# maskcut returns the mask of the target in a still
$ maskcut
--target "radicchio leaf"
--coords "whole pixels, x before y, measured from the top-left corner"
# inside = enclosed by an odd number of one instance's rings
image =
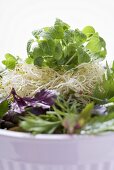
[[[39,101],[39,102],[42,106],[42,107],[46,108],[44,107],[48,106],[46,107],[51,106],[55,103],[55,100],[57,96],[58,95],[54,92],[56,91],[48,90],[43,90],[45,89],[41,90],[41,91],[36,93],[35,98],[35,99]]]
[[[26,111],[26,109],[34,110],[33,111],[33,113],[42,114],[40,113],[45,112],[46,109],[50,109],[50,107],[54,104],[54,100],[55,100],[57,96],[55,92],[55,91],[48,90],[44,90],[44,89],[39,92],[36,93],[34,97],[23,97],[23,98],[17,95],[14,88],[13,88],[11,92],[11,93],[13,96],[14,100],[11,104],[11,110],[15,111],[13,112],[21,113],[25,111]]]

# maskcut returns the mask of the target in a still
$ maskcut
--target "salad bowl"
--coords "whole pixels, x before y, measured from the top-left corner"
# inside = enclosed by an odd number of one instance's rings
[[[113,134],[105,134],[97,136],[65,135],[38,135],[34,136],[29,134],[4,130],[0,130],[0,170],[113,170],[114,168],[114,151],[113,147],[114,143],[114,138]]]

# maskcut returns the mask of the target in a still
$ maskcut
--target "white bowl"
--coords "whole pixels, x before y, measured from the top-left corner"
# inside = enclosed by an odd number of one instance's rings
[[[113,133],[97,136],[85,136],[71,135],[73,136],[67,135],[39,135],[33,136],[29,134],[17,132],[13,132],[5,130],[0,130],[0,170],[114,170],[114,135]]]

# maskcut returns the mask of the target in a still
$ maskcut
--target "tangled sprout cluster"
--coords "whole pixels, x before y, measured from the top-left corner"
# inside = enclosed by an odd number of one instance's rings
[[[95,88],[95,84],[102,81],[102,76],[104,72],[103,68],[97,63],[84,63],[80,65],[79,65],[75,68],[68,71],[63,72],[55,71],[54,69],[47,67],[41,68],[37,67],[32,64],[28,64],[24,63],[25,64],[18,64],[15,68],[15,69],[11,71],[7,70],[2,73],[1,84],[1,94],[8,95],[13,87],[15,89],[17,93],[17,94],[23,97],[26,96],[32,96],[38,91],[42,89],[52,89],[56,90],[62,94],[68,94],[71,89],[76,97],[81,92],[88,94],[91,94],[94,88]]]

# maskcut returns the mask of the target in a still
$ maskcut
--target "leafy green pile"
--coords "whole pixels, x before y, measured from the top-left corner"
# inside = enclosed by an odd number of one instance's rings
[[[34,38],[29,41],[27,45],[27,49],[28,57],[26,61],[29,63],[32,62],[36,65],[41,66],[39,67],[47,66],[53,68],[57,70],[68,70],[73,68],[80,64],[85,62],[89,62],[93,60],[105,58],[106,54],[106,45],[104,39],[100,37],[93,27],[89,26],[85,27],[81,32],[79,29],[72,30],[69,25],[65,23],[59,19],[56,19],[54,26],[50,27],[45,27],[39,30],[33,31],[32,35],[33,34]],[[32,48],[34,45],[35,44],[35,48]]]
[[[105,58],[107,53],[106,48],[106,44],[103,38],[99,36],[99,35],[92,26],[87,26],[80,31],[79,29],[71,29],[70,26],[59,19],[56,19],[54,26],[46,27],[32,32],[34,38],[28,41],[27,46],[27,52],[28,56],[26,59],[26,63],[31,64],[27,68],[24,62],[24,71],[22,70],[23,66],[18,64],[18,57],[16,58],[12,55],[8,53],[2,63],[6,66],[6,72],[12,73],[16,78],[21,76],[30,77],[29,82],[26,78],[26,82],[30,85],[27,89],[31,88],[31,84],[37,85],[31,76],[35,75],[34,79],[39,78],[39,74],[43,73],[45,68],[49,69],[56,74],[53,81],[50,79],[53,88],[55,85],[55,81],[65,84],[64,88],[68,89],[68,85],[63,79],[68,79],[64,76],[66,72],[69,78],[68,83],[76,82],[80,80],[75,88],[79,88],[76,95],[71,87],[67,95],[64,93],[58,93],[52,89],[42,89],[38,91],[35,90],[34,96],[22,96],[18,95],[18,90],[16,91],[13,86],[10,93],[7,97],[0,99],[0,128],[9,130],[29,132],[35,134],[97,134],[109,131],[114,131],[114,61],[111,68],[106,64],[104,76],[99,78],[98,82],[96,74],[93,70],[89,69],[93,67],[96,69],[97,61]],[[93,80],[92,85],[89,80],[86,83],[86,87],[88,91],[91,89],[91,93],[84,93],[83,89],[85,86],[80,90],[82,86],[81,82],[85,83],[86,75],[82,74],[85,70],[92,74],[88,74],[89,79]],[[77,71],[79,67],[83,69]],[[19,84],[19,89],[23,89]],[[29,67],[31,70],[27,73]],[[3,74],[1,74],[1,81],[2,79]],[[51,83],[47,81],[47,83],[48,85]],[[7,82],[5,86],[9,86]],[[44,87],[42,83],[40,87]],[[86,69],[88,63],[89,67]],[[69,76],[74,75],[73,78]],[[18,83],[16,81],[16,88]],[[61,77],[64,78],[60,81]],[[26,84],[22,84],[23,87]],[[57,84],[58,87],[61,84]],[[22,79],[23,83],[24,79]],[[2,94],[2,90],[0,89]]]
[[[90,134],[88,135],[102,133],[110,131],[114,131],[114,94],[113,90],[114,86],[113,87],[114,81],[114,68],[113,70],[114,63],[110,69],[107,63],[106,71],[105,75],[103,77],[103,81],[102,83],[97,85],[96,88],[91,96],[85,95],[85,98],[89,98],[90,102],[87,104],[83,104],[79,102],[74,98],[71,95],[68,100],[60,96],[59,95],[54,106],[53,107],[52,110],[46,112],[46,115],[40,115],[39,117],[31,115],[31,114],[24,118],[20,125],[23,130],[36,134],[41,133],[57,133],[64,134],[62,133],[75,134]]]

